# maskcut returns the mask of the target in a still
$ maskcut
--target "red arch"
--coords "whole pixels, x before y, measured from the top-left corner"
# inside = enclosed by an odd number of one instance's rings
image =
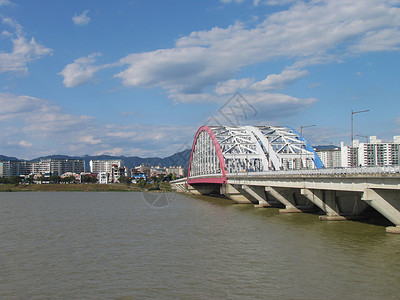
[[[201,126],[198,130],[195,136],[192,147],[191,153],[188,170],[187,181],[188,184],[197,183],[226,183],[225,160],[223,155],[219,144],[212,130],[207,126]],[[202,178],[190,179],[191,162],[192,162],[194,148],[199,135],[202,131],[206,131],[208,133],[211,138],[216,151],[222,173],[222,177],[210,178],[212,177]]]

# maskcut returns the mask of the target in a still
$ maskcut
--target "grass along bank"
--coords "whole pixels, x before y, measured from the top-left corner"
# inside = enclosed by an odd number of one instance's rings
[[[147,191],[170,191],[171,189],[170,185],[167,181],[162,183],[146,183],[143,189],[135,184],[98,184],[94,183],[80,184],[16,184],[0,184],[0,192],[10,192],[33,191],[47,191],[51,192],[64,191],[72,191],[95,192],[124,192]]]

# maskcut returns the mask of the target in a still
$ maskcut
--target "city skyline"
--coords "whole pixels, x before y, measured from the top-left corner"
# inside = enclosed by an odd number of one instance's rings
[[[39,1],[0,0],[0,154],[25,159],[54,154],[81,155],[167,156],[191,147],[194,135],[199,127],[215,117],[221,122],[221,109],[238,91],[252,111],[236,125],[286,125],[297,129],[304,128],[304,135],[312,145],[350,143],[350,120],[352,111],[370,110],[366,113],[354,115],[354,136],[377,136],[387,142],[400,133],[400,116],[398,103],[400,70],[400,0],[359,0],[350,2],[342,0],[280,1],[269,0],[173,1],[119,1]]]

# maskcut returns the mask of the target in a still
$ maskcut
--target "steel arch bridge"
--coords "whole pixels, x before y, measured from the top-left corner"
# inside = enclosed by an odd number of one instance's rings
[[[204,183],[226,183],[226,178],[227,174],[250,173],[254,175],[258,172],[264,172],[274,170],[319,169],[324,167],[319,157],[309,143],[295,130],[291,128],[283,126],[202,126],[198,130],[195,136],[192,148],[188,170],[187,184]]]

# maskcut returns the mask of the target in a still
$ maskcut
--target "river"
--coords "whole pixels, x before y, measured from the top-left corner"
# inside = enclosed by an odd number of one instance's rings
[[[120,300],[141,299],[400,299],[400,235],[385,234],[385,226],[351,221],[321,222],[315,214],[281,214],[274,208],[256,209],[250,205],[238,205],[224,199],[206,197],[192,198],[178,193],[173,202],[159,209],[148,204],[141,193],[61,192],[14,192],[0,194],[0,299],[116,299]]]

